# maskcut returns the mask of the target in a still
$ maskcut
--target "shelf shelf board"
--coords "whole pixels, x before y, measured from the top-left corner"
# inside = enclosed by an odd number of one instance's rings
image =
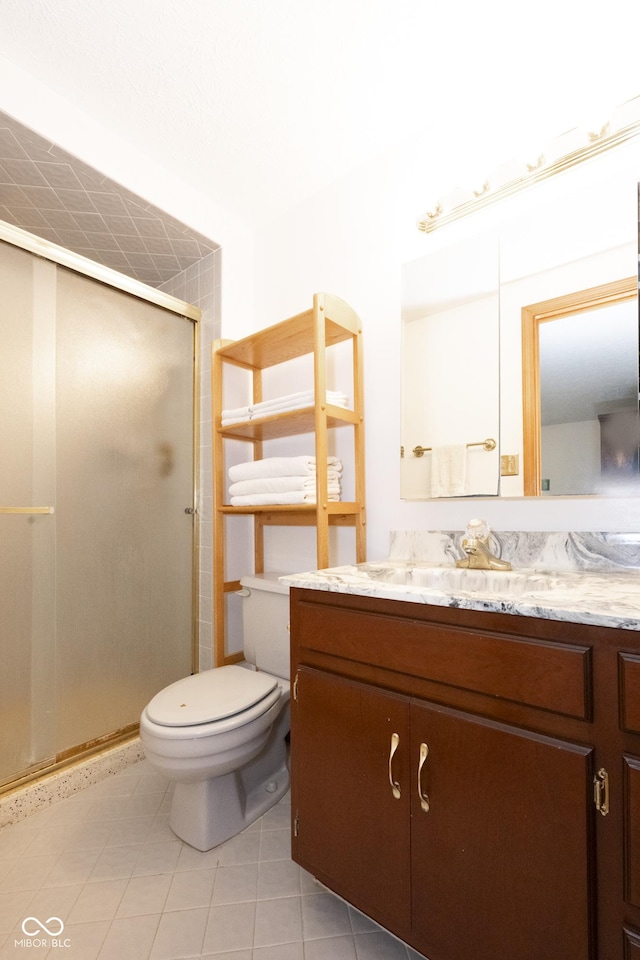
[[[315,348],[313,316],[315,312],[311,309],[243,338],[220,347],[215,353],[228,361],[249,369],[263,369],[312,353]],[[336,298],[325,296],[326,314],[324,319],[325,343],[327,347],[352,338],[358,327],[357,317],[348,305]]]
[[[317,512],[315,503],[292,505],[234,506],[227,504],[217,508],[219,513],[228,516],[242,515],[249,516],[254,516],[264,525],[314,526],[316,524]],[[361,512],[359,504],[355,502],[345,501],[331,501],[327,504],[326,511],[329,524],[334,526],[345,525],[353,525]]]
[[[256,442],[307,433],[313,433],[315,426],[315,408],[311,406],[223,427],[219,427],[218,431],[223,438],[230,439],[248,440]],[[327,404],[326,408],[327,418],[327,428],[333,428],[358,423],[361,418],[354,411],[344,408]]]

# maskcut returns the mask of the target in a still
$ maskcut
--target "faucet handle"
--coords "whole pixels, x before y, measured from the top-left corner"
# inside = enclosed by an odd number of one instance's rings
[[[487,541],[491,533],[491,529],[488,523],[484,520],[479,518],[469,520],[465,532],[466,537],[483,541]]]

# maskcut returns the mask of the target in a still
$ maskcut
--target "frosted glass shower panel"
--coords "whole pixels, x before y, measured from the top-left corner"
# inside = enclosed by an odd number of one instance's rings
[[[0,243],[0,338],[0,596],[3,602],[0,623],[0,785],[42,765],[55,751],[53,717],[55,701],[54,663],[55,651],[55,516],[42,510],[53,505],[55,493],[54,405],[55,317],[47,305],[47,295],[55,281],[55,267],[5,243]]]
[[[137,722],[144,704],[163,686],[191,672],[193,528],[193,473],[193,322],[61,268],[57,293],[58,339],[57,418],[58,476],[58,752]]]

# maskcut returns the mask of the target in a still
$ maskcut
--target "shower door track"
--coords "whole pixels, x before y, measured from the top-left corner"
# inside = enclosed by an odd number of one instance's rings
[[[61,770],[74,764],[82,762],[103,751],[136,738],[139,733],[139,723],[133,723],[117,731],[62,752],[57,755],[46,758],[24,769],[18,777],[12,776],[0,782],[0,797],[24,786],[34,780],[57,773]]]
[[[194,306],[110,268],[89,259],[12,225],[5,221],[0,220],[0,239],[6,242],[119,290],[130,294],[192,320],[197,321],[201,320],[201,310]]]

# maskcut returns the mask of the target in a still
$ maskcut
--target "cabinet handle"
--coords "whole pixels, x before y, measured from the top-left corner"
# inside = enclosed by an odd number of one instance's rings
[[[399,783],[393,779],[392,766],[392,761],[399,744],[399,736],[397,733],[393,733],[391,737],[391,742],[388,766],[388,776],[390,785],[391,785],[393,797],[400,800],[401,794]]]
[[[603,816],[607,816],[609,812],[609,777],[605,768],[600,768],[594,779],[594,801],[597,811]]]
[[[429,750],[428,745],[424,742],[420,744],[418,769],[417,774],[417,790],[421,808],[426,813],[428,813],[430,808],[428,796],[422,789],[421,780],[422,770],[427,758]]]

